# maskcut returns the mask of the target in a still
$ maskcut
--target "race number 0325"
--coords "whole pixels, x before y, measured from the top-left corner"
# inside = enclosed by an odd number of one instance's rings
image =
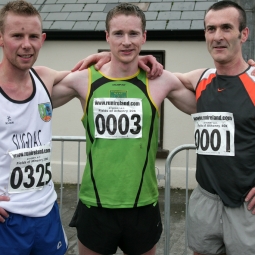
[[[38,164],[35,168],[31,165],[29,165],[25,166],[24,170],[17,166],[13,170],[10,177],[10,182],[11,188],[15,190],[18,189],[22,188],[22,182],[25,189],[29,189],[35,186],[37,188],[42,187],[50,182],[51,178],[52,178],[52,174],[50,170],[50,162],[46,162],[45,166],[42,164]],[[49,180],[45,181],[45,176],[48,175],[48,179]],[[37,176],[39,172],[39,179]]]

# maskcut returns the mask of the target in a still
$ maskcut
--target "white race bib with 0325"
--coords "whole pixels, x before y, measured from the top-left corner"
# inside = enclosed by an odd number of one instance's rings
[[[134,138],[142,138],[142,99],[132,98],[95,98],[93,102],[94,121],[95,127],[95,137],[98,138],[111,139]]]
[[[51,152],[51,148],[50,143],[49,145],[41,146],[30,148],[21,149],[9,152],[12,159],[10,168],[10,172],[8,192],[11,193],[19,193],[37,190],[41,190],[43,187],[49,183],[52,177],[51,169],[50,164]]]
[[[195,142],[197,149],[198,154],[210,155],[227,156],[235,156],[234,135],[235,131],[234,118],[232,113],[224,112],[207,112],[205,113],[200,113],[192,114],[192,117],[195,123]]]

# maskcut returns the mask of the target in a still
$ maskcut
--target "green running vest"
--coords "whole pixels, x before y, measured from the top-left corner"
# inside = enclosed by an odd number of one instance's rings
[[[107,208],[131,208],[151,204],[156,202],[158,198],[158,193],[157,182],[155,172],[155,162],[158,143],[158,133],[159,113],[149,94],[148,80],[144,71],[138,71],[135,75],[118,79],[108,77],[97,71],[92,66],[89,70],[89,84],[88,95],[86,101],[85,111],[82,122],[86,131],[86,149],[87,159],[79,195],[80,200],[85,204],[89,206],[95,206]]]

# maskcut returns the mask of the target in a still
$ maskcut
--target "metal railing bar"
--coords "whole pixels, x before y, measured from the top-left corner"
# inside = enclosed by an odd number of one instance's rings
[[[63,172],[64,168],[63,164],[64,152],[64,141],[61,141],[61,177],[60,192],[61,190],[60,195],[60,215],[62,215],[62,210],[63,194]]]
[[[60,189],[60,198],[59,207],[60,215],[62,215],[63,194],[63,190],[64,170],[64,143],[67,142],[78,142],[78,158],[77,177],[77,203],[78,201],[79,192],[80,184],[80,143],[82,142],[86,142],[86,137],[84,136],[52,136],[52,141],[57,141],[61,142],[61,173],[60,180],[61,178]]]
[[[84,136],[52,136],[52,141],[73,141],[84,142],[86,141],[86,137]]]
[[[77,202],[78,204],[79,196],[80,182],[80,143],[81,143],[79,140],[78,145],[78,164],[77,179]]]
[[[187,222],[188,214],[187,216],[188,208],[188,180],[189,176],[188,172],[189,166],[189,149],[186,149],[186,186],[185,203],[185,223],[187,223]],[[187,224],[185,224],[185,254],[187,254]]]
[[[164,255],[169,255],[170,253],[170,199],[171,179],[171,174],[170,167],[172,160],[177,153],[183,150],[196,149],[196,146],[193,144],[185,144],[177,147],[173,150],[169,154],[166,160],[165,167],[165,200],[164,213],[165,211],[164,220],[164,228],[165,236],[164,251]],[[187,157],[186,159],[186,193],[187,191],[187,174],[188,170]],[[187,211],[188,202],[187,197],[187,193],[186,194],[186,213]],[[186,241],[186,236],[185,238],[185,244],[187,248]],[[185,236],[187,235],[186,230],[185,228]]]

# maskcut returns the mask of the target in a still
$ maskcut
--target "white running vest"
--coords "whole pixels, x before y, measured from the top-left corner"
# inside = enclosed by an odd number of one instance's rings
[[[33,86],[33,92],[31,96],[23,101],[17,101],[8,97],[1,88],[1,80],[0,83],[0,174],[0,195],[6,195],[10,197],[10,201],[0,201],[0,207],[4,208],[6,211],[32,217],[39,217],[44,216],[50,212],[57,197],[51,177],[50,158],[52,130],[51,124],[52,110],[51,100],[48,92],[45,86],[35,71],[31,68],[30,73]],[[13,152],[11,157],[9,152]],[[43,146],[48,144],[48,147]]]

